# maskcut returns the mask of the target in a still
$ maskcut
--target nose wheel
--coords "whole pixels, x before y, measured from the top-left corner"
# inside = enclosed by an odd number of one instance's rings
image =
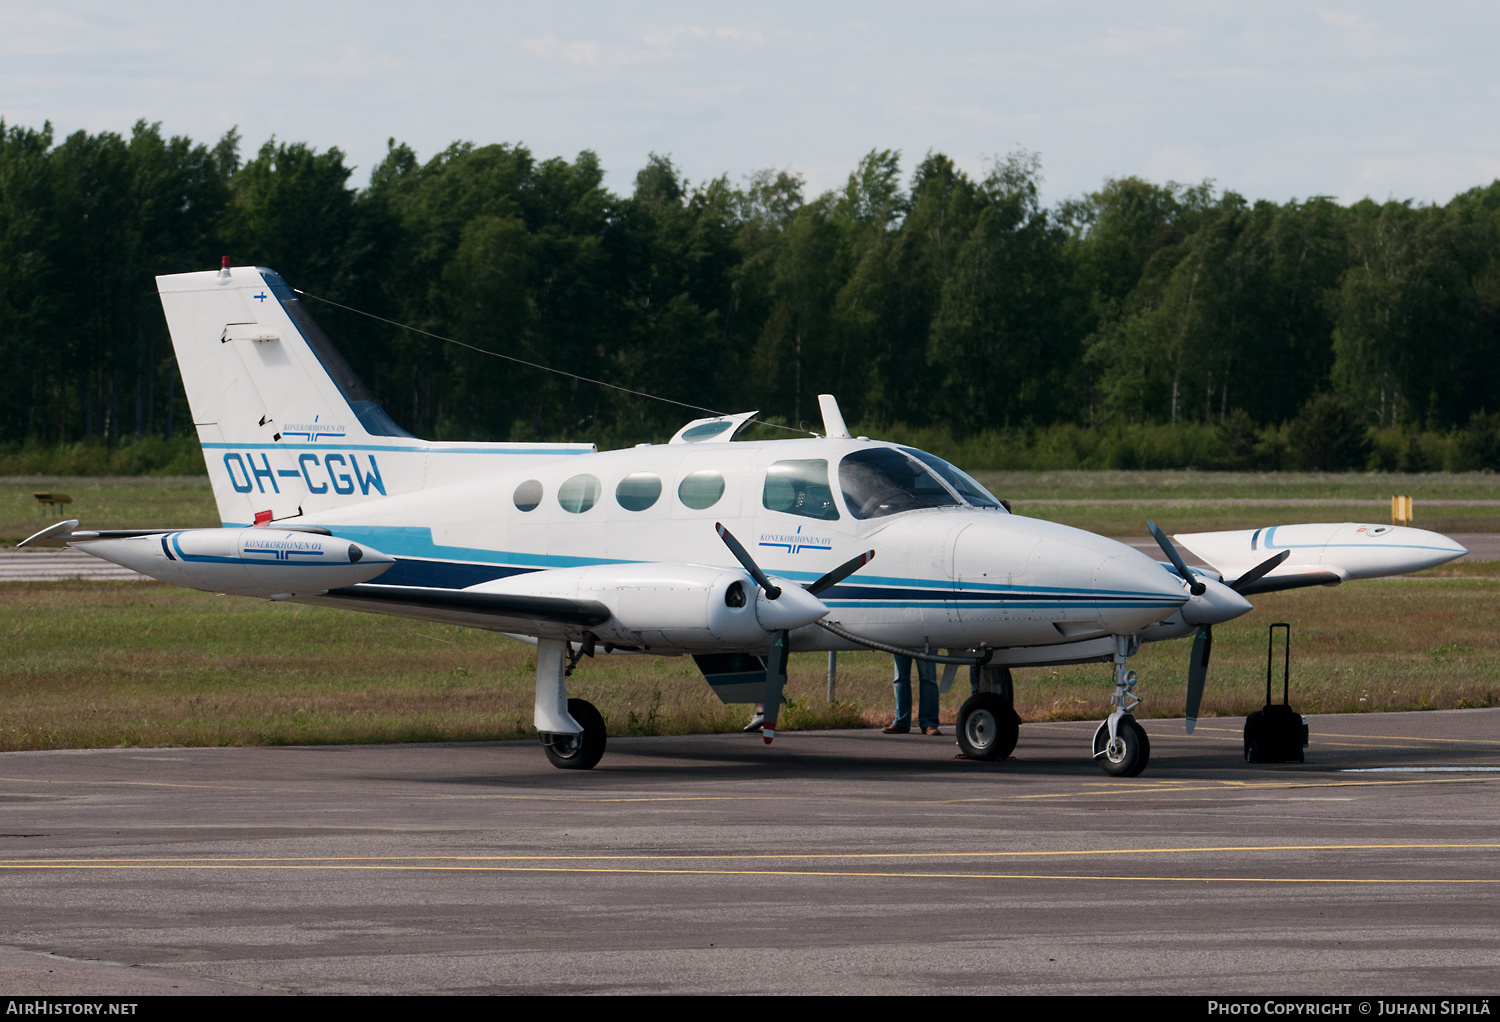
[[[1094,736],[1094,757],[1099,760],[1104,771],[1111,776],[1130,777],[1138,776],[1147,766],[1150,756],[1150,742],[1145,731],[1133,717],[1127,714],[1117,713],[1100,725]]]
[[[1147,734],[1134,717],[1132,711],[1140,705],[1141,699],[1133,692],[1138,679],[1136,673],[1128,668],[1127,659],[1139,649],[1139,637],[1116,635],[1114,660],[1116,688],[1110,700],[1115,709],[1096,731],[1093,740],[1093,755],[1108,775],[1133,778],[1143,772],[1150,759],[1150,744]]]

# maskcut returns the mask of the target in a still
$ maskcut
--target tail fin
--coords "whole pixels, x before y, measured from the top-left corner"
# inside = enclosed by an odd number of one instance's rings
[[[379,405],[280,275],[266,268],[225,266],[222,270],[162,276],[156,279],[188,399],[224,525],[249,525],[268,510],[277,521],[522,467],[526,463],[595,451],[591,444],[438,443],[417,439],[401,429]]]

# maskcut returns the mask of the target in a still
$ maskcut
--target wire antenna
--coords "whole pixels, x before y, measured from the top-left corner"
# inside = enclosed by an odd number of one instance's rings
[[[716,416],[723,416],[729,413],[660,396],[566,371],[487,349],[406,324],[294,288],[296,294],[408,331],[506,361],[637,396]],[[809,430],[796,428],[758,419],[750,419],[751,422],[791,432],[817,434]]]

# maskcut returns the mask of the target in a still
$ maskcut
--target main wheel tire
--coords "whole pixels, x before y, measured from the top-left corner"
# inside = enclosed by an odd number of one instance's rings
[[[1128,777],[1138,776],[1145,768],[1149,761],[1150,753],[1149,739],[1144,730],[1133,718],[1123,717],[1118,722],[1115,739],[1107,741],[1100,762],[1105,772],[1113,776]]]
[[[997,693],[975,693],[963,704],[958,715],[956,727],[960,749],[965,757],[973,760],[992,761],[1003,759],[1012,753],[1018,743],[1020,719],[1008,701]]]
[[[551,743],[543,746],[551,764],[558,768],[584,770],[593,768],[601,759],[605,751],[607,738],[605,724],[601,714],[592,704],[582,699],[570,698],[567,705],[569,714],[584,728],[582,734],[570,736],[553,735]]]

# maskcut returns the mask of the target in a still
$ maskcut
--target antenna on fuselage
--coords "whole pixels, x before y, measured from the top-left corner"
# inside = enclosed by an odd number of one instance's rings
[[[852,439],[846,425],[836,398],[830,394],[820,394],[818,398],[824,424],[826,437],[832,439]]]

